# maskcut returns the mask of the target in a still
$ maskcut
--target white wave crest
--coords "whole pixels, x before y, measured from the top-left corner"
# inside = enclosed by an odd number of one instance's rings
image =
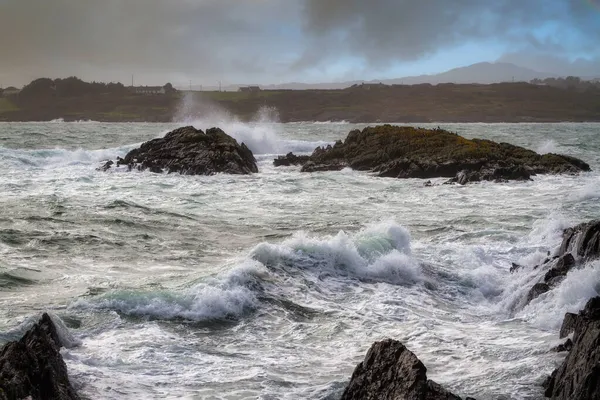
[[[406,229],[391,220],[369,226],[354,235],[350,235],[342,231],[335,235],[322,238],[309,236],[303,232],[299,232],[280,244],[263,243],[257,246],[252,250],[251,255],[254,259],[268,266],[292,266],[299,269],[313,270],[341,275],[349,275],[360,279],[373,280],[397,284],[414,283],[422,279],[420,266],[410,257],[410,234]]]
[[[90,300],[77,300],[71,307],[89,309],[104,309],[117,311],[126,315],[139,316],[154,319],[183,319],[197,321],[224,320],[236,320],[258,307],[257,292],[260,288],[259,277],[266,272],[263,267],[254,263],[248,263],[234,269],[222,276],[207,280],[181,292],[173,291],[115,291]]]

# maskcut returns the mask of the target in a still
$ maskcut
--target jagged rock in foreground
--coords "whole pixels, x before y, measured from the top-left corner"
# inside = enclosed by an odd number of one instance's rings
[[[306,155],[302,155],[298,156],[290,152],[284,156],[279,156],[275,159],[274,159],[273,163],[275,167],[282,166],[300,165],[302,166],[310,160],[310,156]]]
[[[534,267],[534,269],[542,268],[547,271],[542,280],[536,283],[530,290],[525,301],[525,305],[539,296],[555,287],[567,276],[568,272],[584,263],[595,259],[600,258],[600,220],[594,220],[589,222],[580,224],[574,227],[564,230],[563,235],[563,239],[557,253],[554,257],[548,258],[540,265]],[[520,269],[515,268],[514,272]]]
[[[373,344],[367,353],[364,361],[359,364],[354,371],[350,382],[344,391],[340,400],[461,400],[461,398],[449,392],[433,381],[427,379],[426,368],[420,360],[400,342],[390,339]]]
[[[595,400],[600,399],[600,297],[596,297],[589,300],[584,309],[578,314],[567,313],[561,331],[561,335],[567,335],[573,332],[572,348],[560,367],[553,372],[551,376],[544,384],[546,397],[556,400]]]
[[[142,170],[148,169],[153,172],[177,172],[187,175],[211,175],[216,173],[247,174],[258,172],[256,161],[252,153],[244,143],[240,144],[233,138],[218,128],[207,129],[206,133],[191,126],[186,126],[167,133],[163,138],[156,139],[143,143],[140,147],[129,152],[124,159],[119,159],[116,165],[125,165]]]
[[[424,178],[447,177],[460,184],[477,181],[527,180],[535,174],[575,173],[590,170],[589,164],[573,157],[553,154],[539,155],[533,151],[506,143],[498,143],[488,140],[474,139],[470,140],[442,129],[429,129],[384,125],[351,131],[344,142],[339,141],[333,146],[315,149],[309,160],[302,168],[303,172],[338,170],[348,167],[358,170],[372,171],[383,177],[408,178]]]
[[[7,343],[0,352],[0,400],[24,399],[29,397],[33,400],[80,399],[68,380],[67,368],[60,354],[59,350],[61,343],[55,326],[48,314],[44,313],[40,321],[36,324],[18,341]]]

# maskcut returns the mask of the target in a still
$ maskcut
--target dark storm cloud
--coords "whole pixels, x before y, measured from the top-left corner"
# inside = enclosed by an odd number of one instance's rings
[[[306,63],[300,62],[300,67],[325,57],[330,58],[349,53],[362,55],[372,64],[415,60],[448,46],[454,46],[469,42],[490,39],[506,42],[515,49],[533,47],[541,41],[568,39],[573,41],[560,44],[570,48],[596,46],[600,37],[600,14],[585,5],[583,0],[498,0],[494,1],[476,0],[430,0],[424,1],[394,0],[363,1],[359,0],[307,0],[305,10],[307,16],[306,31],[312,34],[313,42],[322,44],[308,49],[305,55]],[[548,32],[545,25],[557,27],[560,32]],[[543,37],[551,33],[558,34],[553,37]]]
[[[307,79],[308,72],[348,58],[382,70],[393,63],[416,60],[445,48],[488,39],[503,41],[516,53],[536,46],[536,42],[553,40],[566,51],[576,46],[581,51],[592,51],[600,36],[597,14],[579,0],[417,0],[171,0],[0,0],[0,79],[25,81],[38,76],[62,76],[76,74],[88,79],[123,80],[132,73],[144,80],[180,79],[186,82],[189,77],[209,83],[218,80],[260,82]],[[568,32],[569,42],[561,42],[561,35],[544,38],[543,26],[549,23]]]

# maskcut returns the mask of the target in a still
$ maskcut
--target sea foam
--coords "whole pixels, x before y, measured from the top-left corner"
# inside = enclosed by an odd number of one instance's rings
[[[410,234],[406,229],[391,220],[368,226],[354,235],[341,231],[332,236],[318,237],[311,236],[303,232],[297,232],[290,238],[279,244],[263,243],[255,247],[251,253],[252,258],[267,266],[274,268],[283,266],[306,270],[313,270],[339,276],[346,276],[363,280],[371,280],[397,284],[413,283],[422,280],[420,266],[410,255]]]

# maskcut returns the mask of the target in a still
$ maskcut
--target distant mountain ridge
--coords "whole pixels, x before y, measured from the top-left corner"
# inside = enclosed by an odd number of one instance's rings
[[[502,62],[481,62],[467,66],[455,68],[438,74],[413,76],[390,79],[365,81],[360,80],[340,82],[306,83],[291,82],[282,84],[258,85],[263,89],[277,90],[338,89],[343,89],[356,84],[367,83],[400,84],[410,85],[421,84],[436,84],[445,83],[468,84],[472,83],[487,84],[516,81],[523,81],[528,82],[535,78],[542,79],[560,76],[550,73],[537,71],[510,63]],[[243,86],[252,86],[256,84],[236,84],[227,86],[222,89],[229,91],[236,90]],[[217,87],[203,87],[203,90],[217,90]]]

